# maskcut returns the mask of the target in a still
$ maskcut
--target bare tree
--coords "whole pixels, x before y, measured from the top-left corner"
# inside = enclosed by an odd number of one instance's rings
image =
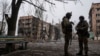
[[[4,21],[4,16],[5,14],[5,18],[8,26],[8,30],[7,35],[11,36],[15,36],[16,24],[18,16],[18,13],[22,2],[24,1],[32,5],[37,8],[36,12],[37,10],[40,17],[44,16],[40,14],[44,13],[42,12],[45,11],[46,11],[41,4],[41,6],[38,6],[32,2],[31,1],[33,0],[28,1],[30,0],[12,0],[11,5],[11,17],[8,16],[8,14],[6,14],[4,10],[3,15],[3,19]],[[6,45],[6,47],[8,50],[11,49],[11,51],[15,49],[14,45],[15,47],[15,45],[11,43],[10,43]],[[56,5],[52,2],[49,2],[52,0],[48,1],[50,0],[43,0],[46,2],[52,5]],[[39,0],[35,0],[33,1],[38,1],[39,3]]]
[[[11,17],[8,17],[8,14],[3,13],[5,14],[5,16],[8,26],[8,34],[6,35],[9,35],[14,36],[15,34],[16,27],[16,23],[18,15],[19,9],[21,5],[22,1],[24,1],[36,7],[37,7],[36,12],[38,9],[38,14],[44,13],[41,11],[46,11],[41,4],[41,6],[38,6],[31,2],[29,2],[33,0],[27,1],[29,0],[12,0],[11,7],[12,7],[11,10],[12,10],[11,13]],[[49,3],[53,5],[56,5],[48,0],[44,0],[44,1]],[[41,16],[43,16],[42,14]],[[39,0],[37,0],[37,1],[38,1]]]
[[[10,36],[14,36],[15,35],[16,25],[18,15],[19,9],[21,5],[22,1],[25,1],[34,6],[41,10],[45,11],[47,11],[38,6],[26,0],[12,0],[11,5],[11,17],[7,16],[9,15],[4,12],[6,11],[3,11],[3,19],[4,21],[4,16],[5,14],[5,18],[8,26],[8,31],[7,35]],[[12,52],[15,48],[15,45],[11,43],[7,44],[6,45],[7,51],[11,50]],[[49,1],[49,3],[50,3],[50,2]],[[4,5],[4,7],[5,7],[5,6]]]

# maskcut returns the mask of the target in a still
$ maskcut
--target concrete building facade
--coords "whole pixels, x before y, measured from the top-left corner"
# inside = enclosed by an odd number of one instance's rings
[[[49,40],[50,37],[49,36],[50,32],[49,34],[50,24],[51,23],[46,22],[41,20],[41,24],[40,22],[41,26],[40,29],[41,27],[41,32],[40,34],[41,36],[40,35],[41,39]]]
[[[92,3],[92,5],[89,13],[90,23],[90,30],[93,32],[96,39],[100,39],[100,3]]]
[[[30,38],[37,39],[38,37],[38,31],[39,21],[40,19],[33,16],[23,16],[21,17],[20,17],[18,25],[18,35],[21,36],[32,37]]]
[[[30,37],[31,41],[34,41],[31,39],[40,40],[53,40],[57,39],[58,35],[60,35],[60,33],[58,32],[60,32],[58,28],[60,26],[56,27],[55,25],[51,25],[51,24],[45,21],[41,20],[40,19],[33,16],[23,16],[21,17],[20,17],[18,25],[18,35],[21,36]],[[60,36],[59,37],[60,39]]]

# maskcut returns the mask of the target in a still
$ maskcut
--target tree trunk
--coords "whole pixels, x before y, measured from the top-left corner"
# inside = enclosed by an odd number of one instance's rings
[[[14,12],[13,17],[9,18],[9,20],[7,24],[8,24],[8,34],[6,35],[11,36],[15,36],[16,27],[16,23],[17,17],[16,18],[17,13],[15,14]],[[15,49],[15,44],[13,43],[10,43],[6,44],[6,49],[7,47],[6,51],[9,52],[16,50]],[[15,15],[15,19],[14,17]]]
[[[6,35],[11,36],[15,36],[16,26],[17,18],[20,6],[22,2],[22,0],[18,0],[16,4],[16,0],[12,0],[12,11],[11,18],[8,17],[8,19],[6,19],[8,26],[8,34]],[[15,50],[15,44],[13,43],[9,43],[7,44],[6,45],[6,50],[8,53]]]

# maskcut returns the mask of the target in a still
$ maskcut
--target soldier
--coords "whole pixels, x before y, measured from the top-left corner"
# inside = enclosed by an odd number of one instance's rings
[[[76,54],[79,55],[83,55],[83,45],[84,43],[85,56],[88,56],[88,39],[89,35],[88,30],[88,24],[86,20],[84,20],[84,16],[80,16],[79,19],[80,20],[76,27],[77,32],[78,36],[79,46],[79,53]]]
[[[65,17],[63,17],[63,20],[61,24],[62,26],[62,32],[63,32],[65,36],[64,35],[65,40],[64,49],[64,55],[67,56],[68,56],[68,50],[69,42],[72,37],[72,22],[69,21],[72,15],[72,13],[67,13]]]

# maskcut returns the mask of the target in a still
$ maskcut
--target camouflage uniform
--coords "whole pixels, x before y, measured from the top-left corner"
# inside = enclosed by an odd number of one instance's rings
[[[88,39],[89,35],[88,30],[88,25],[87,21],[83,20],[83,21],[78,23],[76,27],[77,32],[78,36],[79,46],[79,53],[76,54],[78,55],[82,55],[83,53],[83,46],[84,44],[85,55],[87,56],[88,52]]]
[[[62,30],[65,36],[64,35],[65,39],[65,43],[64,48],[65,56],[68,56],[68,50],[69,42],[72,37],[72,25],[70,21],[65,17],[64,16],[62,23],[61,22],[62,28]]]

